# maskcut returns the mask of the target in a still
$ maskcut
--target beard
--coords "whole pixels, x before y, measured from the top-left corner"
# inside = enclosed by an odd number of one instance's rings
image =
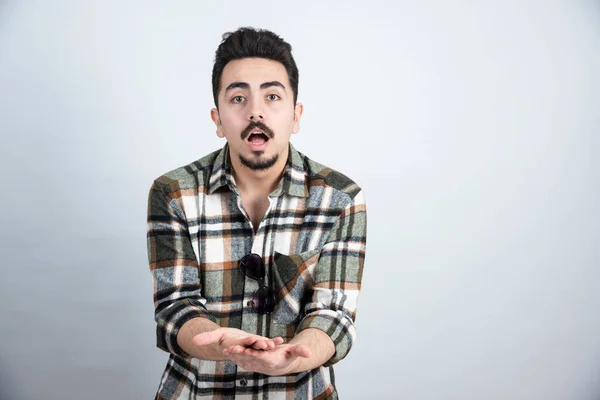
[[[251,159],[252,158],[247,158],[241,154],[239,154],[239,158],[242,165],[254,171],[262,171],[267,170],[275,165],[278,159],[279,154],[275,154],[272,158],[268,159],[260,159],[260,156],[264,153],[261,151],[257,152],[253,152],[255,157]]]

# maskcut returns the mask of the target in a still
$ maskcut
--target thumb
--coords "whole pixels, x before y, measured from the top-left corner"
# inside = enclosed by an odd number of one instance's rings
[[[217,330],[212,330],[214,331],[204,332],[194,336],[191,342],[196,346],[208,345],[214,343],[218,342],[222,337],[222,333]]]
[[[313,355],[312,354],[311,350],[306,346],[302,345],[294,345],[294,346],[290,348],[289,353],[290,351],[290,355],[305,358],[309,358]]]

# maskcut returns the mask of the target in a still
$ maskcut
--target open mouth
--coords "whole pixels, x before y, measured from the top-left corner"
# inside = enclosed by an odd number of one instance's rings
[[[254,132],[249,135],[247,140],[252,144],[255,145],[261,145],[265,143],[269,140],[268,136],[262,132]]]

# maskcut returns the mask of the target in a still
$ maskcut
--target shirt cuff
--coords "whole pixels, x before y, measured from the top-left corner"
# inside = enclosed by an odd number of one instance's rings
[[[177,336],[182,326],[191,319],[200,317],[210,319],[209,314],[205,307],[200,303],[196,304],[188,299],[184,299],[175,303],[162,311],[157,319],[157,327],[156,331],[157,341],[157,347],[165,351],[179,356],[185,358],[192,357],[180,347],[177,342]]]
[[[319,310],[308,315],[299,323],[296,334],[305,329],[312,328],[321,330],[327,334],[333,341],[335,348],[335,352],[331,359],[326,362],[323,366],[328,367],[340,361],[348,354],[355,340],[356,332],[352,319],[341,313],[331,310]]]

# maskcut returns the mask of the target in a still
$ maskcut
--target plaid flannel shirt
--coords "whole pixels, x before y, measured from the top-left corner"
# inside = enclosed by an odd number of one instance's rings
[[[228,145],[195,162],[165,174],[154,181],[149,193],[147,242],[149,263],[153,278],[157,347],[171,354],[156,393],[156,399],[334,399],[338,397],[328,368],[346,356],[355,340],[354,320],[361,283],[366,241],[366,207],[362,190],[350,179],[309,159],[290,144],[288,162],[277,188],[269,196],[270,205],[256,232],[243,207],[230,167]],[[335,345],[335,355],[323,366],[310,371],[282,376],[269,376],[244,370],[230,361],[210,361],[190,357],[176,342],[178,331],[186,321],[198,317],[207,318],[224,327],[231,327],[268,337],[282,336],[287,341],[304,329],[317,328],[328,334]],[[276,293],[276,307],[271,314],[260,315],[249,303],[258,287],[258,282],[245,276],[238,266],[239,259],[251,252],[261,255],[268,271],[267,282]]]

